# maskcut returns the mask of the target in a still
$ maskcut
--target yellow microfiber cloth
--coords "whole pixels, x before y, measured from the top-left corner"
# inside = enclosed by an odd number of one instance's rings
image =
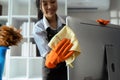
[[[70,49],[73,50],[75,51],[73,55],[66,60],[65,59],[66,64],[70,66],[71,67],[73,67],[72,63],[75,59],[80,53],[80,46],[78,40],[75,35],[75,34],[69,26],[64,26],[51,40],[48,44],[48,45],[50,48],[54,48],[54,46],[56,46],[60,40],[62,40],[64,38],[70,39],[73,44],[72,48]]]

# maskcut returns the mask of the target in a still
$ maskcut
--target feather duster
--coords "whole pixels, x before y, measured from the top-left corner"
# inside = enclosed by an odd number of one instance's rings
[[[17,45],[23,38],[21,34],[20,33],[21,30],[20,29],[16,29],[15,27],[3,25],[3,26],[0,27],[0,46],[10,46]]]

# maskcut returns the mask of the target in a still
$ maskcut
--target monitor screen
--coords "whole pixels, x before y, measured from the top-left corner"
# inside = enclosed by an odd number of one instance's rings
[[[69,74],[70,80],[89,80],[93,79],[95,80],[99,80],[106,77],[107,75],[106,73],[105,75],[105,70],[104,70],[106,66],[105,59],[105,46],[108,45],[116,45],[120,44],[120,26],[109,24],[106,26],[98,24],[96,21],[88,20],[82,20],[78,18],[72,17],[67,17],[66,22],[69,27],[73,30],[76,35],[76,36],[79,41],[80,46],[81,50],[81,54],[77,57],[73,65],[74,65],[74,68],[69,68]]]

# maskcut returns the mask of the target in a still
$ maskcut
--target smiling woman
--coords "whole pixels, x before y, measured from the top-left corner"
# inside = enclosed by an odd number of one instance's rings
[[[35,25],[33,29],[33,33],[34,39],[36,43],[39,50],[40,54],[44,59],[42,67],[43,67],[43,80],[67,80],[67,67],[65,61],[66,58],[62,59],[64,60],[60,60],[60,58],[58,57],[63,54],[66,56],[67,54],[72,55],[73,51],[70,51],[70,49],[72,46],[71,41],[69,40],[63,41],[63,43],[62,44],[64,44],[68,41],[68,42],[65,48],[62,47],[64,46],[60,44],[62,46],[55,46],[56,51],[52,50],[48,45],[49,42],[53,37],[55,35],[64,27],[65,23],[65,21],[56,13],[58,8],[58,5],[57,0],[36,0],[38,12],[38,19],[39,19],[37,23]],[[58,56],[57,54],[59,54],[59,56]],[[61,41],[59,42],[61,43]],[[62,52],[64,53],[61,53]],[[56,57],[55,55],[56,54]]]

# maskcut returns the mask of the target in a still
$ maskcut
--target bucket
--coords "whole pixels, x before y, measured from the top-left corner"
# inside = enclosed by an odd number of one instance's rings
[[[8,47],[4,46],[0,46],[0,80],[2,80],[2,76],[3,74],[5,61],[6,53],[7,49],[10,49]]]

